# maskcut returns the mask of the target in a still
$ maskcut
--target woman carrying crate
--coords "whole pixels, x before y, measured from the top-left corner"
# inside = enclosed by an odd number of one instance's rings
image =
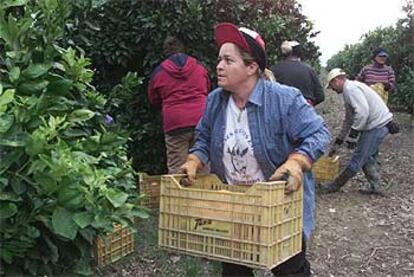
[[[305,240],[309,238],[314,225],[314,210],[315,206],[314,191],[315,184],[310,170],[312,163],[324,153],[330,140],[330,135],[323,120],[305,100],[298,89],[267,81],[263,75],[266,67],[265,43],[257,32],[246,28],[239,28],[229,23],[223,23],[215,26],[215,40],[220,49],[217,66],[218,88],[209,94],[206,110],[196,129],[198,135],[185,164],[181,168],[182,172],[186,173],[190,182],[195,180],[197,171],[210,161],[212,171],[225,183],[250,185],[258,181],[287,179],[286,193],[290,193],[304,187],[303,242],[302,252],[271,270],[277,276],[286,276],[293,273],[299,276],[310,276],[310,265],[306,258],[306,245]],[[223,263],[223,276],[253,276],[252,269],[241,265]]]

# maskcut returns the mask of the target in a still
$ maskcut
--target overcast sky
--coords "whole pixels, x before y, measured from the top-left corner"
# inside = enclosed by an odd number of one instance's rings
[[[405,2],[404,0],[297,0],[302,6],[302,11],[314,24],[314,30],[320,30],[321,32],[314,40],[319,47],[322,54],[321,59],[322,65],[325,65],[328,59],[342,49],[347,44],[353,44],[357,42],[362,35],[379,27],[384,27],[394,25],[399,19],[404,17],[404,12],[401,12]]]

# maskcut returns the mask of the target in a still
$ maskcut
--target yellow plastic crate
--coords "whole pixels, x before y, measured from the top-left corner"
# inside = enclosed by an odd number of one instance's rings
[[[323,156],[317,160],[312,167],[312,171],[315,178],[315,180],[316,184],[320,184],[326,182],[334,180],[335,178],[339,173],[340,167],[339,156],[331,157]]]
[[[140,173],[138,174],[139,182],[139,190],[140,194],[144,194],[144,196],[141,201],[141,205],[148,208],[155,210],[159,209],[160,194],[161,180],[161,175],[149,175],[145,173]]]
[[[180,180],[184,175],[163,175],[162,179],[159,224],[159,246],[167,250],[227,262],[244,265],[255,268],[271,269],[281,263],[300,252],[302,248],[302,235],[303,193],[302,189],[290,195],[285,195],[285,181],[255,183],[253,186],[235,186],[222,184],[218,178],[214,175],[197,176],[196,184],[189,187],[180,186]]]
[[[383,84],[381,83],[376,83],[369,86],[379,95],[386,105],[387,105],[389,97],[389,95],[388,91],[386,91]]]
[[[123,227],[118,224],[114,224],[114,231],[110,233],[106,234],[104,238],[98,236],[96,240],[96,261],[98,266],[105,266],[110,264],[124,257],[133,252],[135,248],[134,241],[134,235],[132,230],[128,227]]]

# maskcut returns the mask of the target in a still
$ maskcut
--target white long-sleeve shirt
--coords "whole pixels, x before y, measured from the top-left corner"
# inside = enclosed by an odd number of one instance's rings
[[[362,82],[356,81],[346,80],[343,89],[343,94],[346,112],[346,116],[340,133],[339,138],[344,139],[348,134],[351,127],[356,130],[361,131],[365,131],[377,128],[383,127],[392,120],[393,116],[386,105],[378,94],[371,88]]]

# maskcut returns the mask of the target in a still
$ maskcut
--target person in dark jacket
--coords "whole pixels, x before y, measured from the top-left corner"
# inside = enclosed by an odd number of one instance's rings
[[[310,65],[301,61],[302,47],[297,41],[284,41],[281,45],[281,50],[284,57],[284,60],[272,66],[271,70],[276,78],[277,82],[298,88],[302,93],[305,99],[313,106],[315,106],[324,101],[325,97],[323,88],[319,80],[317,75]]]
[[[165,134],[165,139],[167,154],[167,165],[169,174],[176,173],[178,169],[186,160],[189,148],[192,145],[194,137],[194,130],[205,109],[207,96],[211,86],[207,70],[195,58],[184,53],[184,45],[178,38],[170,36],[164,40],[164,51],[167,57],[160,65],[153,70],[148,90],[148,95],[150,103],[157,108],[162,109],[163,121],[163,127]]]

